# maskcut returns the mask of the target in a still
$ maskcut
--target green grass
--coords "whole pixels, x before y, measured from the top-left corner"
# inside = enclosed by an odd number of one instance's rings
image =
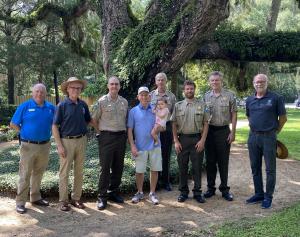
[[[215,237],[230,237],[234,236],[245,237],[300,237],[300,203],[295,205],[284,210],[274,214],[268,217],[256,221],[252,219],[241,219],[240,221],[226,224],[224,225],[216,231]]]
[[[283,129],[279,134],[278,136],[278,140],[282,141],[287,147],[289,151],[289,158],[300,160],[300,110],[298,109],[288,109],[287,112],[287,118],[288,120]],[[250,127],[246,126],[244,127],[238,128],[236,134],[236,142],[239,143],[247,143],[248,136],[249,132],[249,128]],[[243,113],[242,111],[238,113],[238,119],[241,120],[242,118]]]

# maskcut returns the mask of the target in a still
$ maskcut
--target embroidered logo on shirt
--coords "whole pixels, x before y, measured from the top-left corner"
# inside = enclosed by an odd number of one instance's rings
[[[29,112],[34,112],[36,110],[32,108],[33,109],[28,109]]]

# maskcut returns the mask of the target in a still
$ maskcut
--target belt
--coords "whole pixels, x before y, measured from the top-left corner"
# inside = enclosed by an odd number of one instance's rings
[[[116,135],[121,135],[126,134],[126,131],[109,131],[104,130],[100,131],[101,134]]]
[[[209,125],[209,129],[214,130],[219,130],[228,129],[229,127],[229,125],[219,126]]]
[[[68,139],[77,139],[82,137],[86,135],[84,134],[79,134],[81,135],[69,136],[65,136],[61,138]]]
[[[179,134],[178,136],[192,137],[198,137],[202,135],[199,133],[195,133],[197,134]]]
[[[256,134],[265,135],[269,135],[275,133],[275,130],[267,131],[253,131],[251,130],[252,133]]]
[[[51,140],[39,141],[34,141],[23,139],[19,139],[23,142],[35,144],[45,144],[49,142]]]

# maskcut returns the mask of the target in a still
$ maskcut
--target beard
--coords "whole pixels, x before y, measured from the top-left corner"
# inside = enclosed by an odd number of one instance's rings
[[[185,97],[188,99],[193,99],[194,97],[194,93],[185,93]]]

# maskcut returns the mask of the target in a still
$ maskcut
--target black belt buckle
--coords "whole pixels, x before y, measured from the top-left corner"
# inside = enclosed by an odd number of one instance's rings
[[[217,131],[217,130],[221,130],[226,129],[229,127],[228,125],[220,126],[209,125],[209,129]]]
[[[79,134],[81,135],[71,136],[66,136],[62,138],[73,139],[77,139],[82,137],[86,135],[84,134]]]
[[[33,141],[29,140],[21,139],[21,142],[24,142],[34,144],[45,144],[49,142],[49,140],[43,141]]]
[[[192,137],[198,137],[202,135],[199,133],[195,133],[197,134],[179,134],[179,136]]]
[[[110,131],[102,130],[104,131],[100,131],[100,133],[111,135],[122,135],[127,133],[124,131]]]

